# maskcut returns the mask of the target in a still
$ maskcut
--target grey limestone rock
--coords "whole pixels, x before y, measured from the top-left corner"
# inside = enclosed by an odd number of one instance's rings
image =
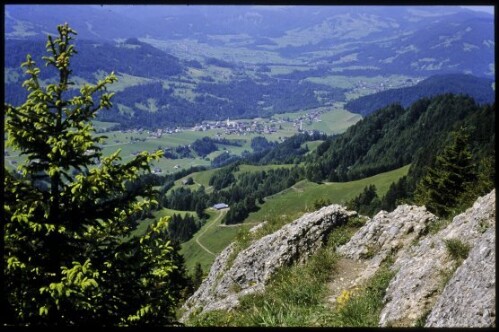
[[[423,235],[429,223],[435,220],[436,216],[427,211],[424,207],[405,205],[400,205],[392,212],[381,211],[370,220],[360,229],[354,235],[349,242],[337,249],[338,253],[347,258],[365,261],[366,267],[359,275],[353,285],[359,284],[373,276],[383,261],[390,255],[401,255],[404,250]]]
[[[471,208],[456,217],[443,229],[432,235],[428,235],[428,226],[438,218],[422,207],[402,205],[390,213],[382,211],[371,219],[344,245],[338,248],[338,252],[347,260],[355,260],[363,269],[357,269],[348,282],[349,287],[359,285],[374,275],[381,263],[391,256],[394,262],[391,268],[396,272],[387,289],[379,322],[380,327],[397,326],[411,327],[418,322],[430,327],[486,327],[495,326],[495,189],[492,192],[478,199]],[[183,306],[184,313],[180,320],[185,321],[193,312],[202,313],[214,310],[230,310],[238,306],[240,296],[263,291],[269,279],[282,266],[304,261],[321,247],[328,234],[356,213],[338,205],[332,205],[305,215],[277,231],[254,242],[246,249],[235,255],[235,245],[231,244],[217,257],[208,275],[199,288]],[[457,239],[472,247],[468,257],[461,266],[450,256],[445,244],[448,239]]]
[[[418,320],[430,311],[443,288],[448,275],[454,273],[455,263],[449,255],[446,248],[445,240],[454,239],[460,240],[472,247],[476,244],[485,229],[495,224],[495,190],[489,194],[478,199],[473,206],[460,215],[456,216],[448,226],[434,235],[425,236],[417,244],[413,245],[402,251],[395,261],[392,267],[397,273],[388,286],[385,298],[385,305],[381,313],[379,325],[383,327],[390,326],[414,326]]]
[[[495,275],[496,271],[495,264],[495,227],[488,229],[478,240],[466,259],[446,285],[426,321],[425,327],[494,327],[496,314],[495,305]]]

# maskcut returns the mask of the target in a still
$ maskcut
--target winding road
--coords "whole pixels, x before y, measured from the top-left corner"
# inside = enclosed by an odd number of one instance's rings
[[[220,222],[220,220],[224,217],[227,212],[227,210],[221,210],[220,213],[216,219],[212,221],[210,225],[209,225],[200,233],[196,236],[195,241],[201,248],[210,254],[214,256],[216,256],[216,254],[214,253],[203,245],[204,244],[200,243],[199,238],[206,233],[207,230],[215,225]]]

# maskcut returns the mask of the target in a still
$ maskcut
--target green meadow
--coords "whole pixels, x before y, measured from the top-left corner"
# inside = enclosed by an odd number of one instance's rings
[[[232,226],[227,226],[220,223],[226,211],[216,211],[210,208],[206,212],[211,216],[208,220],[198,232],[188,241],[182,244],[180,252],[184,257],[187,270],[191,272],[194,271],[195,266],[198,262],[206,274],[209,270],[215,258],[227,245],[231,243],[238,232],[242,228],[249,228],[255,225],[243,224]]]
[[[291,187],[266,199],[258,211],[251,213],[245,222],[256,223],[277,217],[288,218],[292,220],[299,217],[303,213],[314,210],[314,202],[320,199],[328,200],[332,203],[343,204],[355,197],[368,185],[372,184],[376,186],[378,195],[381,198],[388,190],[390,185],[401,177],[407,174],[410,165],[401,168],[359,180],[349,182],[339,183],[334,182],[319,184],[303,180]]]

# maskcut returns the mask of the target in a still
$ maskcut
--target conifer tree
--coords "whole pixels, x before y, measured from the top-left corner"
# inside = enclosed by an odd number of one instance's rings
[[[150,173],[150,161],[160,158],[162,152],[151,153],[143,152],[127,163],[122,163],[118,151],[106,157],[102,156],[100,144],[105,137],[96,135],[91,121],[99,110],[110,108],[112,95],[105,88],[117,80],[113,72],[94,85],[86,84],[78,90],[72,88],[70,60],[77,53],[71,40],[77,33],[65,24],[58,26],[58,37],[49,36],[46,46],[49,56],[43,58],[47,66],[57,73],[57,82],[44,86],[39,79],[40,70],[29,54],[23,65],[29,78],[23,84],[30,94],[22,106],[5,105],[7,144],[26,156],[26,162],[17,169],[22,175],[6,173],[4,182],[5,262],[5,287],[9,324],[62,326],[81,325],[115,326],[120,325],[166,325],[175,321],[174,309],[179,287],[172,287],[171,275],[176,273],[175,253],[167,237],[167,219],[162,218],[141,236],[130,236],[135,227],[134,216],[156,204],[151,186],[143,186],[127,191],[126,185],[137,180],[141,174]]]
[[[193,287],[195,291],[201,284],[203,280],[203,276],[204,274],[200,263],[196,263],[193,278]]]
[[[466,129],[462,128],[459,130],[451,133],[451,141],[437,157],[433,167],[429,167],[426,174],[417,185],[415,192],[415,201],[426,206],[428,210],[440,216],[448,216],[459,204],[460,198],[470,187],[476,179],[472,157],[468,144],[469,138],[469,134]]]

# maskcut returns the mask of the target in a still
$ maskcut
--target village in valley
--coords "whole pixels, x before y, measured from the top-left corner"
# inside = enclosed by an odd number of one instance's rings
[[[120,130],[120,133],[142,134],[145,133],[149,135],[148,139],[160,138],[164,135],[169,134],[174,134],[186,131],[193,131],[200,132],[213,130],[217,131],[215,138],[224,135],[240,135],[244,136],[250,134],[265,135],[276,133],[283,128],[284,124],[291,124],[296,130],[296,132],[304,132],[303,128],[304,124],[310,124],[314,122],[321,122],[320,115],[326,111],[322,110],[314,110],[292,119],[288,117],[272,118],[269,119],[263,118],[232,120],[228,118],[224,121],[204,121],[200,124],[191,127],[184,128],[180,127],[159,129],[152,131],[141,128],[136,129]]]
[[[123,151],[131,157],[139,154],[143,149],[143,145],[157,140],[159,144],[157,148],[166,152],[177,149],[189,150],[190,144],[198,138],[205,136],[217,141],[223,141],[232,138],[238,140],[250,141],[253,136],[267,136],[269,140],[281,142],[295,133],[301,133],[318,131],[310,128],[313,124],[322,122],[321,116],[329,110],[323,108],[319,108],[294,114],[278,114],[268,118],[242,119],[228,119],[221,121],[205,121],[192,127],[159,128],[155,130],[140,128],[117,130],[110,126],[103,128],[97,128],[96,132],[101,134],[105,133],[108,138],[101,148],[109,148],[130,146]],[[157,174],[173,172],[188,166],[183,162],[176,163],[172,160],[166,163],[152,167],[152,173]],[[181,141],[193,141],[173,146],[168,146],[161,144],[166,136],[171,136],[174,142],[177,137],[182,137]],[[15,168],[20,160],[20,156],[6,151],[4,155],[9,164]],[[91,154],[94,151],[86,151]],[[226,153],[230,151],[224,149]],[[199,164],[199,160],[194,164]],[[191,161],[189,165],[194,165]]]

